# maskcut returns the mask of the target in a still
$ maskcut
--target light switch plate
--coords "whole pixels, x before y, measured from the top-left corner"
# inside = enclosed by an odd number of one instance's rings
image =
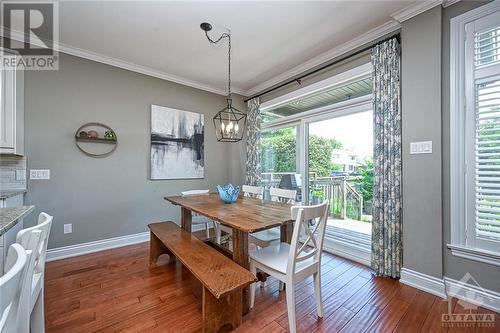
[[[420,142],[411,142],[410,145],[410,154],[431,154],[432,152],[432,141],[422,141]]]
[[[72,233],[72,224],[64,224],[64,234],[67,234]]]
[[[33,180],[49,180],[50,178],[50,169],[30,169],[30,179]]]

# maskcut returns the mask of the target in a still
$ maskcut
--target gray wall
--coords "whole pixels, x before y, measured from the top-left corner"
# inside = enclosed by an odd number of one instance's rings
[[[438,6],[405,22],[402,27],[402,102],[403,194],[403,267],[440,278],[442,277],[442,248],[441,173],[441,7]],[[409,155],[410,142],[433,140],[433,154]]]
[[[47,168],[51,170],[51,180],[30,181],[25,203],[36,205],[36,211],[25,221],[32,225],[35,216],[42,210],[55,216],[49,244],[51,248],[144,232],[148,223],[168,219],[179,220],[179,209],[163,201],[163,196],[179,194],[181,190],[200,188],[214,189],[216,184],[241,179],[243,163],[240,150],[228,143],[217,143],[214,135],[212,116],[225,105],[225,97],[72,56],[61,54],[60,71],[26,71],[25,91],[26,95],[26,152],[30,168]],[[205,178],[197,180],[181,180],[149,181],[149,155],[150,107],[151,103],[205,114]],[[119,145],[113,154],[105,158],[90,158],[77,149],[73,137],[76,129],[85,123],[95,121],[105,123],[113,128],[118,135]],[[73,223],[73,233],[64,235],[62,226],[66,223]],[[242,97],[235,95],[235,105],[243,111]]]
[[[443,26],[442,79],[442,124],[443,160],[443,238],[442,246],[444,257],[444,275],[459,280],[468,272],[475,278],[482,287],[500,292],[500,267],[461,258],[452,255],[450,251],[447,247],[451,240],[450,221],[450,181],[449,176],[450,164],[449,151],[450,147],[449,132],[450,107],[449,94],[450,89],[449,70],[449,41],[450,19],[477,7],[478,7],[490,1],[462,1],[443,10]]]
[[[402,93],[403,149],[403,227],[404,256],[403,267],[440,278],[444,276],[459,280],[469,271],[482,287],[500,292],[500,270],[495,266],[453,256],[447,247],[450,240],[450,231],[449,172],[450,166],[449,153],[449,26],[451,18],[484,4],[489,1],[464,1],[443,9],[439,6],[402,23]],[[409,142],[433,140],[433,155],[409,155]]]

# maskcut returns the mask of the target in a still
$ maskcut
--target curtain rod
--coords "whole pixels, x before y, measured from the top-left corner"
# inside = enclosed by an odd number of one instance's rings
[[[245,103],[250,100],[254,98],[259,97],[266,94],[281,88],[295,82],[299,82],[300,80],[323,70],[346,60],[360,54],[365,52],[371,49],[375,46],[383,43],[394,38],[400,43],[400,34],[399,32],[395,34],[367,46],[351,54],[345,56],[332,62],[322,66],[310,72],[304,74],[298,77],[289,80],[277,86],[260,93],[249,98],[244,100]]]

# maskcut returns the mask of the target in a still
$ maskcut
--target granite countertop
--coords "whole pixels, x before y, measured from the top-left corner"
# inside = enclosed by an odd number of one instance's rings
[[[23,218],[29,214],[34,210],[35,206],[21,206],[23,207],[0,208],[0,236],[7,232],[10,229],[17,224],[18,221]]]
[[[21,189],[17,190],[0,190],[0,200],[15,196],[21,194],[25,193],[28,191],[25,189]]]

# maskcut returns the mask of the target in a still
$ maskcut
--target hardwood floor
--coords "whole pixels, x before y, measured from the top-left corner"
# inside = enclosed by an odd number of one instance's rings
[[[47,263],[45,296],[47,332],[201,332],[201,286],[189,272],[178,263],[168,263],[168,258],[160,258],[160,266],[149,269],[149,245],[144,243],[53,262]],[[296,288],[297,324],[298,332],[488,332],[500,332],[500,315],[496,314],[495,327],[468,327],[450,328],[442,326],[441,315],[448,312],[448,303],[438,297],[402,284],[395,280],[376,277],[364,266],[326,253],[323,258],[322,277],[324,308],[324,319],[317,320],[312,282],[311,278],[299,283]],[[236,332],[286,332],[288,328],[285,293],[278,291],[278,283],[271,279],[263,289],[258,288],[255,308],[243,318],[243,324]],[[453,313],[467,313],[466,304],[452,300]],[[479,308],[472,312],[493,313],[485,309]]]

